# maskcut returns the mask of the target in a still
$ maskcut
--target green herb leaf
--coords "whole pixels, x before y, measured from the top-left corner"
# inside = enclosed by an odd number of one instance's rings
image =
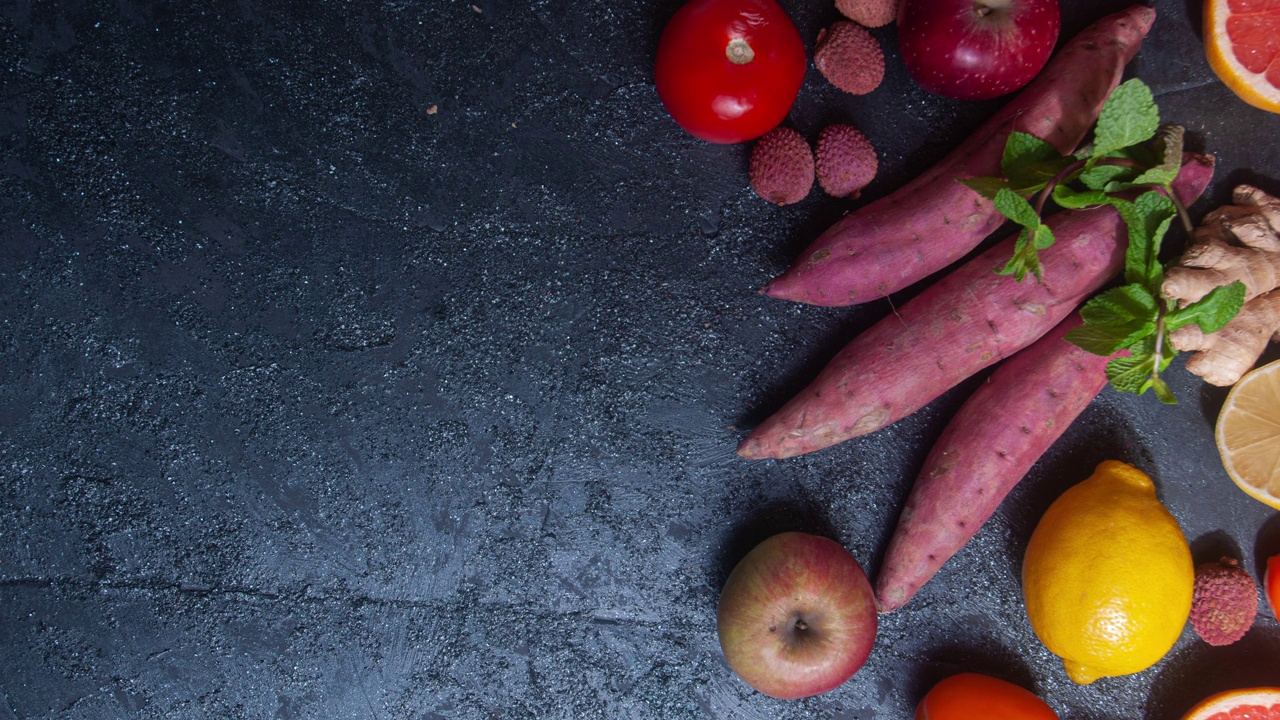
[[[1112,386],[1121,391],[1141,395],[1149,389],[1154,389],[1156,395],[1163,402],[1171,404],[1177,402],[1166,383],[1159,377],[1159,373],[1167,368],[1176,353],[1167,341],[1163,342],[1161,355],[1156,355],[1156,334],[1152,333],[1140,339],[1128,347],[1130,355],[1126,357],[1115,358],[1108,363],[1106,370],[1107,377]]]
[[[1132,182],[1136,185],[1150,185],[1167,186],[1173,182],[1181,168],[1185,130],[1181,126],[1165,125],[1158,130],[1155,142],[1157,149],[1158,164],[1143,172]]]
[[[1092,190],[1078,191],[1065,184],[1059,184],[1054,187],[1051,195],[1055,203],[1066,209],[1078,209],[1105,204],[1109,202],[1109,196],[1101,190]]]
[[[1143,284],[1153,296],[1159,293],[1163,280],[1163,268],[1158,258],[1163,238],[1171,222],[1177,215],[1177,209],[1169,198],[1158,192],[1149,191],[1140,196],[1131,204],[1121,202],[1115,203],[1128,227],[1129,243],[1126,251],[1125,282]],[[1128,215],[1128,208],[1122,209],[1121,203],[1133,209]]]
[[[1160,401],[1165,404],[1173,405],[1178,403],[1170,388],[1161,376],[1156,376],[1148,380],[1150,387],[1154,390],[1155,394]]]
[[[998,177],[976,177],[958,180],[960,183],[968,187],[989,200],[993,200],[997,194],[1001,189],[1008,189],[1010,186],[1009,182],[1002,178]]]
[[[995,207],[1001,214],[1023,227],[1017,238],[1013,255],[1008,262],[998,273],[1013,276],[1020,283],[1030,271],[1037,279],[1041,279],[1041,267],[1037,252],[1052,245],[1055,240],[1050,228],[1042,224],[1035,210],[1026,199],[1006,187],[999,191],[994,200]]]
[[[1069,342],[1092,354],[1104,357],[1110,356],[1133,341],[1133,332],[1125,327],[1106,325],[1091,325],[1085,324],[1073,329],[1066,334],[1065,339]]]
[[[1083,325],[1068,333],[1067,340],[1087,351],[1097,355],[1108,356],[1123,348],[1129,347],[1155,332],[1159,311],[1158,304],[1145,287],[1138,285],[1128,285],[1108,290],[1090,299],[1081,310]]]
[[[1147,353],[1116,358],[1107,363],[1106,370],[1107,379],[1113,387],[1120,391],[1140,395],[1149,387],[1148,383],[1154,363],[1154,356],[1151,352]]]
[[[1206,335],[1215,332],[1223,327],[1238,314],[1245,301],[1246,289],[1242,282],[1236,281],[1229,285],[1217,287],[1199,300],[1169,313],[1166,317],[1166,326],[1171,331],[1190,324],[1196,324]]]
[[[1036,250],[1043,250],[1053,245],[1056,240],[1051,228],[1046,225],[1039,225],[1034,229],[1033,245]],[[1036,276],[1039,277],[1038,271]]]
[[[1029,228],[1023,228],[1020,232],[1016,241],[1014,251],[1011,257],[1004,267],[997,271],[998,274],[1014,276],[1016,281],[1021,282],[1030,271],[1037,279],[1041,279],[1041,267],[1033,238],[1035,232]],[[1048,227],[1040,226],[1047,231]]]
[[[1012,191],[1019,195],[1025,196],[1041,190],[1060,172],[1072,162],[1070,158],[1063,157],[1053,145],[1033,135],[1015,131],[1008,136],[1001,162],[1001,173],[1007,180]]]
[[[1122,165],[1098,164],[1087,167],[1080,175],[1079,179],[1091,190],[1112,192],[1112,187],[1136,179],[1141,170]]]
[[[1040,219],[1032,205],[1022,196],[1007,188],[1000,189],[993,200],[997,210],[1006,217],[1018,224],[1033,230],[1041,224]]]
[[[1157,302],[1143,285],[1131,284],[1110,289],[1099,294],[1089,300],[1081,310],[1081,316],[1086,324],[1099,324],[1112,325],[1129,324],[1135,321],[1154,323],[1158,317],[1159,309]]]
[[[1092,157],[1096,158],[1145,141],[1153,137],[1159,125],[1159,114],[1150,89],[1137,78],[1121,83],[1107,99],[1100,113],[1094,135]]]

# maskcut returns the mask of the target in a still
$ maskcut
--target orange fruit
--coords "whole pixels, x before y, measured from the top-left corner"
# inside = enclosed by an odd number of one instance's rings
[[[915,720],[1059,720],[1057,714],[1035,694],[1017,685],[989,676],[973,673],[963,673],[946,678],[933,687],[917,707]]]
[[[1245,493],[1274,508],[1280,509],[1280,360],[1247,372],[1229,392],[1216,423],[1215,439],[1226,473]]]
[[[1264,0],[1204,0],[1204,35],[1206,54],[1210,66],[1218,76],[1233,92],[1250,105],[1272,112],[1280,112],[1280,4]]]
[[[1201,702],[1184,715],[1182,720],[1280,720],[1280,687],[1260,687],[1226,691],[1213,695]]]

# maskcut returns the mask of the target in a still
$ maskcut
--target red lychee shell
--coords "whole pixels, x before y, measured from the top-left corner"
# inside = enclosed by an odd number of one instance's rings
[[[869,94],[880,85],[885,73],[885,61],[883,52],[878,42],[867,29],[853,22],[839,21],[819,33],[814,58],[814,65],[835,86],[854,95]]]
[[[1238,566],[1237,561],[1231,558],[1222,558],[1219,562],[1201,565],[1196,570],[1192,610],[1190,620],[1196,632],[1209,644],[1217,646],[1228,645],[1242,638],[1252,625],[1257,613],[1258,603],[1258,589],[1250,575]]]
[[[866,137],[854,127],[842,124],[836,124],[824,128],[818,136],[815,167],[818,183],[828,195],[843,198],[857,198],[874,177],[878,168],[878,159],[874,148]]]
[[[763,136],[755,143],[750,157],[749,172],[751,186],[760,197],[772,203],[783,205],[798,202],[808,195],[814,182],[815,166],[813,154],[807,141],[796,131],[790,128],[778,127]]]
[[[881,27],[890,23],[896,19],[898,4],[896,0],[836,0],[835,5],[838,11],[849,19],[869,28]]]

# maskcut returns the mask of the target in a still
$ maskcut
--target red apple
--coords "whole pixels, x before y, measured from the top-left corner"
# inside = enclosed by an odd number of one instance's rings
[[[732,571],[723,589],[718,609],[718,631],[722,649],[731,668],[751,687],[771,697],[794,699],[829,692],[849,679],[865,662],[873,646],[877,628],[877,616],[872,587],[862,568],[848,551],[830,539],[797,531],[773,536],[752,549]]]
[[[951,98],[970,100],[992,98],[1012,92],[1026,85],[1046,64],[1055,46],[1060,28],[1059,0],[901,0],[898,18],[898,35],[903,60],[911,76],[928,91]]]
[[[1263,586],[1264,593],[1274,616],[1280,619],[1280,554],[1269,558],[1265,572]]]

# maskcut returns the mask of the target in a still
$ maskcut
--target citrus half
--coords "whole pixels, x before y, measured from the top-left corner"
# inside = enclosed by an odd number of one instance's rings
[[[1280,687],[1260,687],[1226,691],[1210,696],[1189,711],[1181,720],[1280,720]]]
[[[1204,6],[1204,41],[1207,60],[1216,74],[1233,92],[1250,105],[1272,112],[1280,112],[1280,4],[1263,0],[1206,0]]]
[[[1234,482],[1249,495],[1272,507],[1280,509],[1280,360],[1245,373],[1231,390],[1217,419],[1215,437],[1225,470]]]

